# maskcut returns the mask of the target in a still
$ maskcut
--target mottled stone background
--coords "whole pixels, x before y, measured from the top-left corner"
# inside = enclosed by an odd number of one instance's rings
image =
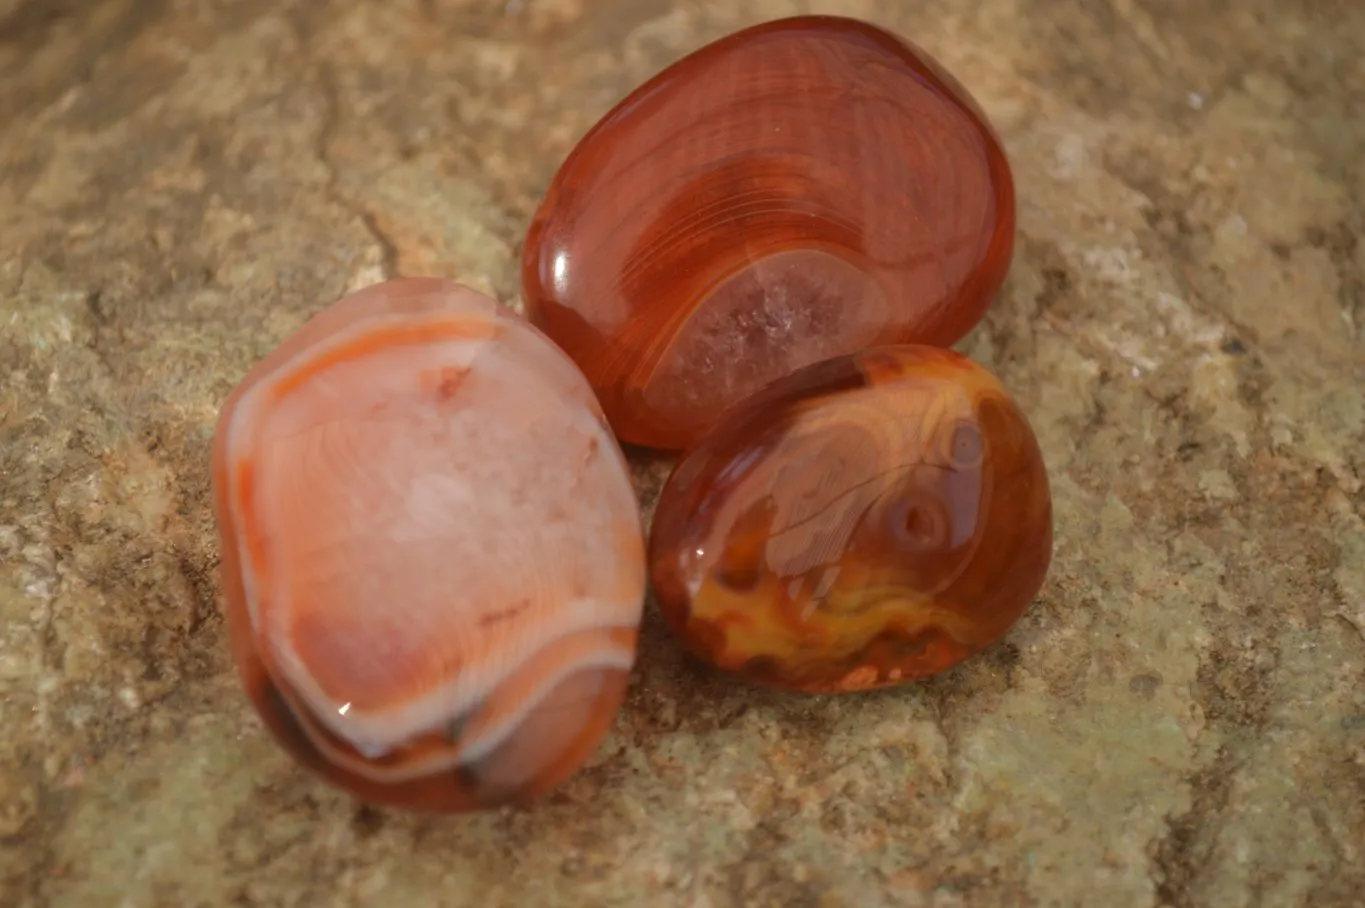
[[[663,0],[0,0],[0,906],[536,906],[879,908],[883,906],[1361,906],[1365,901],[1365,247],[1365,9],[1357,0],[909,0],[678,2]],[[1022,195],[1018,253],[1003,299],[962,347],[1002,374],[1033,418],[1054,476],[1058,535],[1054,570],[1038,603],[1006,641],[961,668],[922,686],[845,699],[784,696],[724,683],[685,659],[651,616],[629,705],[593,764],[541,808],[468,818],[415,818],[365,809],[301,773],[263,733],[235,683],[220,616],[206,462],[215,409],[248,365],[342,292],[396,273],[455,276],[516,306],[519,237],[559,158],[616,99],[680,54],[741,25],[805,10],[856,14],[895,28],[934,53],[976,93],[1006,140]],[[662,467],[640,467],[647,503]]]

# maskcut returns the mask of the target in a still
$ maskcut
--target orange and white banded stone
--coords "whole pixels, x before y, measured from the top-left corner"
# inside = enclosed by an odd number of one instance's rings
[[[437,279],[400,279],[362,289],[321,312],[252,369],[223,405],[213,446],[213,481],[228,618],[235,658],[251,701],[273,733],[303,764],[370,803],[442,811],[483,809],[540,795],[568,778],[596,748],[620,707],[635,654],[646,581],[642,524],[626,463],[586,379],[564,353],[529,323],[470,288]]]

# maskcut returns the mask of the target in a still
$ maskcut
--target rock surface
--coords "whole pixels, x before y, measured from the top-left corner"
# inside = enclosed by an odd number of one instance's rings
[[[0,0],[0,906],[586,906],[846,908],[917,906],[1353,906],[1365,888],[1365,242],[1365,9],[1343,0],[1186,4],[1165,0],[1007,0],[670,2],[666,0],[291,0]],[[255,722],[227,658],[208,493],[208,442],[218,405],[249,366],[313,312],[349,290],[397,273],[456,277],[516,307],[519,234],[558,161],[612,102],[680,54],[743,24],[808,10],[858,14],[912,37],[962,78],[1000,128],[1020,185],[1020,247],[1002,299],[961,348],[1001,374],[1032,418],[1054,477],[1058,535],[1054,568],[1039,602],[1002,644],[930,684],[850,698],[784,696],[727,683],[686,659],[652,616],[627,707],[592,765],[539,808],[464,818],[409,817],[366,809],[300,772]],[[641,461],[636,469],[647,504],[668,465]]]

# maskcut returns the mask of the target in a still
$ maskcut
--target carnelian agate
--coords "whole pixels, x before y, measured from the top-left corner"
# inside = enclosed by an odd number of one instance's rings
[[[771,22],[733,34],[677,62],[629,95],[585,136],[564,162],[532,220],[524,247],[523,284],[529,317],[578,362],[600,397],[618,438],[634,444],[670,449],[691,443],[721,408],[802,365],[879,344],[910,343],[950,346],[978,322],[1001,285],[1013,253],[1016,202],[1010,168],[998,137],[967,91],[923,52],[889,33],[852,19],[802,17]]]
[[[955,352],[917,345],[876,349],[815,364],[779,380],[724,414],[706,438],[686,453],[662,492],[651,532],[649,555],[652,582],[663,616],[688,648],[705,660],[755,682],[819,693],[892,685],[941,672],[994,641],[1015,623],[1040,588],[1051,559],[1052,515],[1048,477],[1032,429],[993,375]]]
[[[642,522],[624,459],[587,382],[568,358],[527,322],[468,288],[432,279],[410,279],[369,286],[321,312],[256,366],[229,396],[217,424],[212,469],[232,649],[250,699],[270,730],[303,764],[369,803],[435,811],[472,810],[532,798],[564,781],[596,747],[620,707],[633,661],[646,581]]]

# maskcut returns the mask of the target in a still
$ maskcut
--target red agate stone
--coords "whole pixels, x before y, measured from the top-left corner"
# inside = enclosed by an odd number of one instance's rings
[[[1026,418],[993,374],[959,354],[939,348],[901,345],[835,358],[787,375],[723,415],[704,439],[685,454],[661,494],[650,533],[650,575],[661,613],[686,647],[704,660],[750,681],[805,691],[848,691],[901,683],[944,671],[998,639],[1017,621],[1040,589],[1051,561],[1053,530],[1050,488],[1041,452]]]
[[[969,93],[925,52],[877,27],[847,18],[807,16],[766,23],[723,38],[672,65],[625,98],[585,136],[557,172],[530,226],[524,249],[523,282],[529,317],[574,359],[590,380],[618,437],[630,443],[673,449],[691,443],[720,409],[802,365],[883,343],[953,344],[977,323],[1001,286],[1014,249],[1015,205],[1011,171],[999,140]]]
[[[421,810],[461,812],[523,802],[546,793],[571,776],[596,749],[623,701],[634,658],[646,580],[643,529],[626,463],[589,386],[572,362],[537,330],[495,301],[462,285],[415,277],[365,287],[320,312],[251,369],[224,402],[213,443],[212,472],[228,624],[234,657],[247,694],[270,732],[305,766],[369,803]]]

